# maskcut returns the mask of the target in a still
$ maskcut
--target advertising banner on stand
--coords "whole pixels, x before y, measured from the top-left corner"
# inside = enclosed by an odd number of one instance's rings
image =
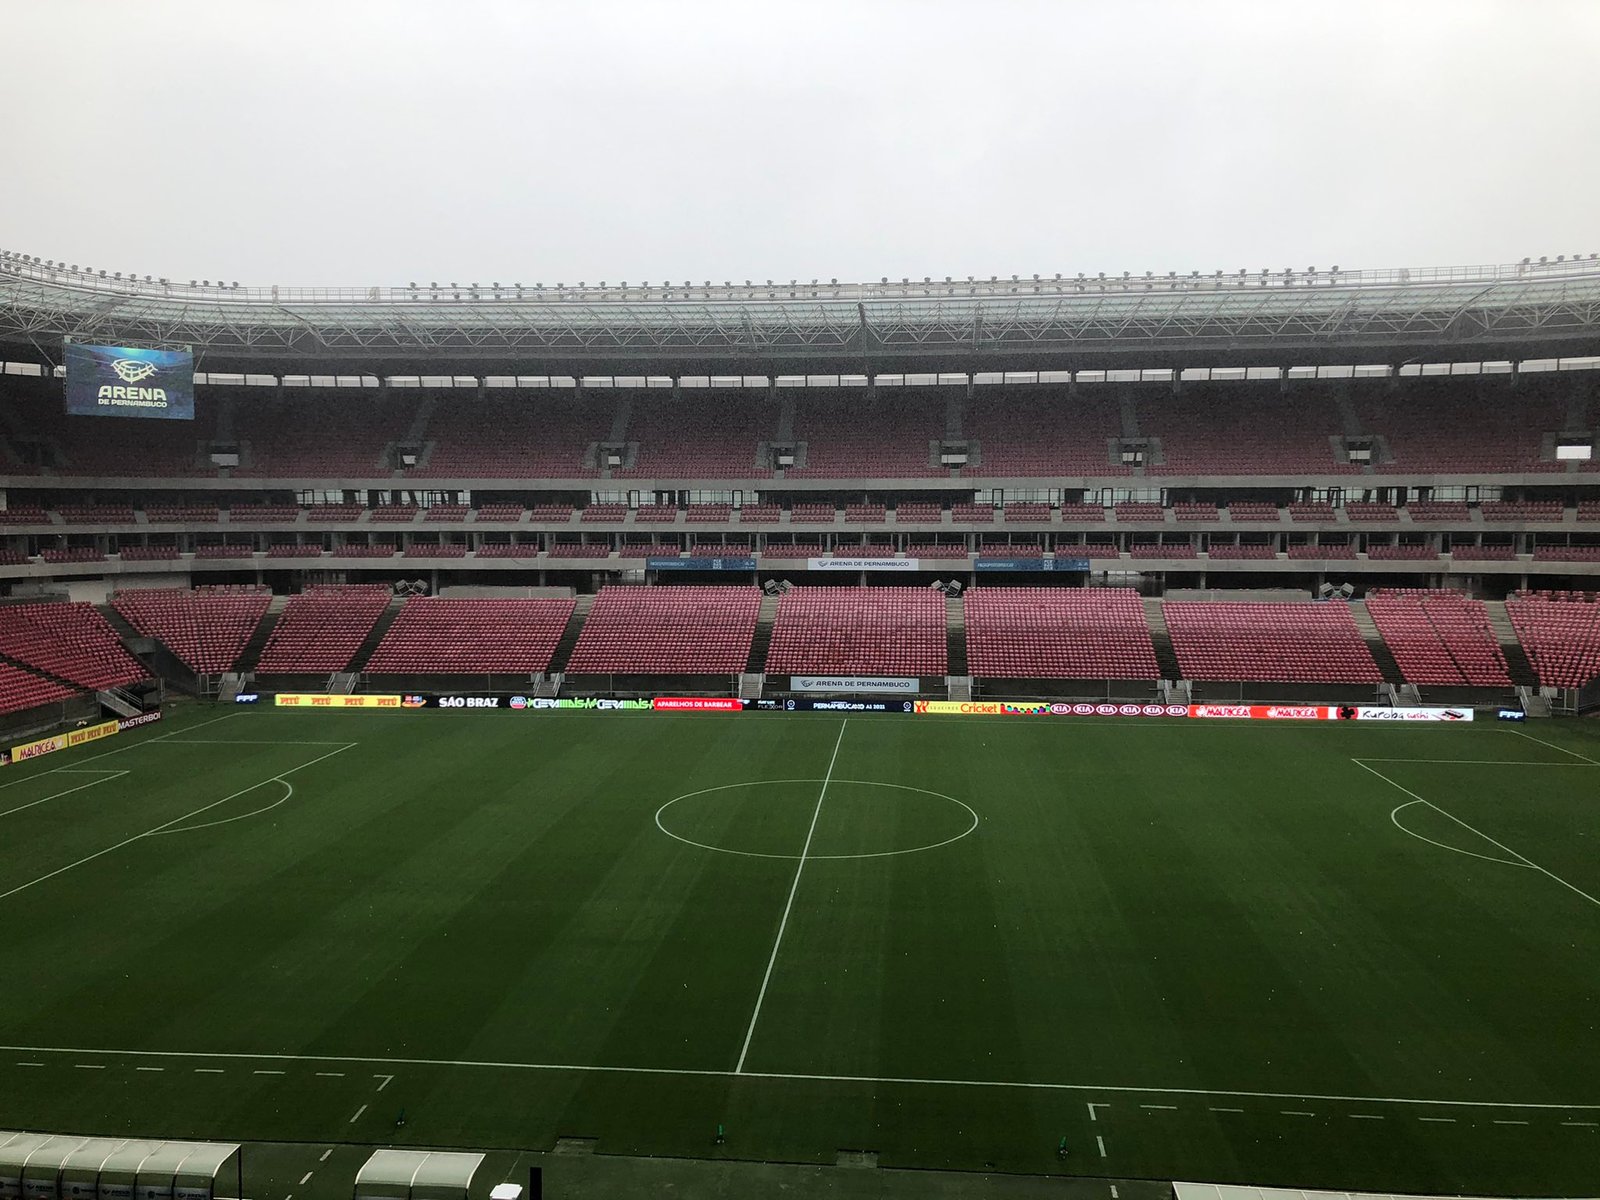
[[[790,676],[790,690],[801,693],[816,694],[837,693],[870,694],[916,693],[920,680],[915,677],[797,676]]]
[[[807,569],[817,571],[844,571],[915,572],[922,567],[919,559],[833,557],[835,558],[807,558]]]

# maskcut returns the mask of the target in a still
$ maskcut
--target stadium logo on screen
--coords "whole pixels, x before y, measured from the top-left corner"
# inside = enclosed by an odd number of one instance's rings
[[[119,359],[112,363],[112,367],[118,377],[128,384],[136,384],[155,374],[157,369],[153,363],[132,359]]]

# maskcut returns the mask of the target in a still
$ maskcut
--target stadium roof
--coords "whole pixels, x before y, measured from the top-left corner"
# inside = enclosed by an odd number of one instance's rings
[[[1600,353],[1600,261],[1593,256],[1499,266],[1425,269],[1002,278],[932,281],[632,284],[433,283],[386,288],[314,289],[136,278],[0,251],[0,345],[23,346],[54,362],[62,337],[120,345],[193,345],[202,369],[275,372],[291,365],[332,372],[438,371],[444,364],[507,374],[637,374],[866,373],[1361,363],[1570,357]]]

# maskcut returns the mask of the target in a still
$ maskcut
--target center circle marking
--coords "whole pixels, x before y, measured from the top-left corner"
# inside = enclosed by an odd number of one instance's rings
[[[806,860],[831,860],[864,859],[902,855],[937,849],[965,838],[977,829],[979,822],[978,814],[971,806],[952,796],[929,789],[887,782],[840,779],[778,779],[720,785],[687,793],[671,798],[656,810],[654,817],[657,828],[668,837],[699,849],[748,857],[794,860],[802,859],[801,854],[783,854],[742,850],[700,842],[671,831],[663,821],[663,816],[673,805],[696,797],[725,791],[793,784],[837,785],[842,784],[865,787],[886,788],[930,796],[947,801],[964,810],[970,818],[970,825],[955,836],[922,845],[886,851],[844,854],[807,854],[803,856]]]

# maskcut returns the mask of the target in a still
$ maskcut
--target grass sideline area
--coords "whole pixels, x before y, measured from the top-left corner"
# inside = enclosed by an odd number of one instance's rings
[[[594,1138],[599,1153],[830,1164],[841,1150],[875,1151],[882,1166],[1438,1193],[1589,1195],[1600,1172],[1600,805],[1600,731],[1585,723],[1435,725],[757,714],[185,710],[163,723],[0,771],[0,908],[8,983],[0,989],[0,1128],[265,1141],[550,1150],[558,1137]],[[270,1169],[274,1189],[303,1165],[293,1156]]]

